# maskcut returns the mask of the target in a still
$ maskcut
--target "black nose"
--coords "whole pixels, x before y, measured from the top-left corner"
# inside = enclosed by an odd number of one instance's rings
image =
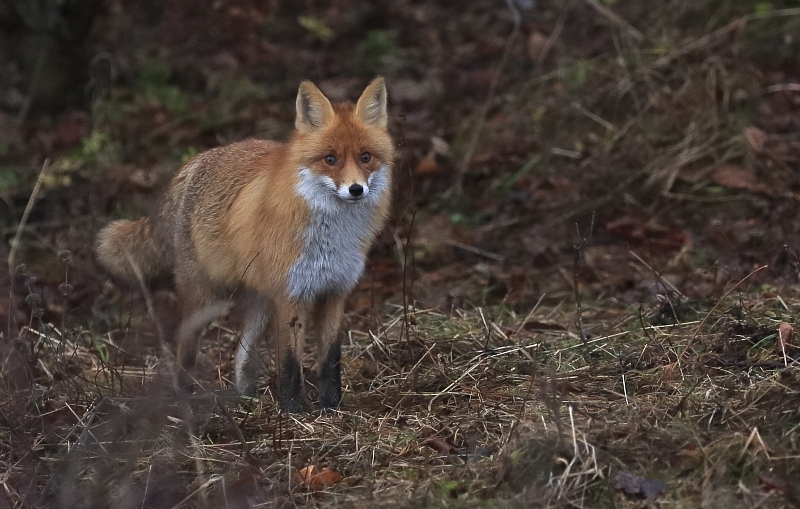
[[[360,196],[362,195],[364,191],[363,187],[359,184],[352,184],[349,188],[349,192],[351,196],[356,197]]]

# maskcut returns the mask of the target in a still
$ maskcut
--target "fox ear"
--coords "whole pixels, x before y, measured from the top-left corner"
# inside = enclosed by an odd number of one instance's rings
[[[330,102],[325,96],[314,84],[309,81],[303,81],[299,87],[296,102],[296,113],[295,128],[300,131],[305,131],[309,132],[317,130],[328,124],[334,116],[333,108]]]
[[[386,129],[388,119],[387,110],[387,94],[383,77],[380,76],[373,79],[362,93],[357,102],[355,112],[356,117],[365,124],[378,126]]]

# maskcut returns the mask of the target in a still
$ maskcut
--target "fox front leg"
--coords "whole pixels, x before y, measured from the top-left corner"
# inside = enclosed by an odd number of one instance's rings
[[[323,408],[336,408],[340,405],[341,397],[341,344],[339,338],[339,334],[344,308],[344,296],[338,296],[323,299],[314,311],[314,324],[316,332],[319,336],[317,360],[318,364],[318,388],[320,404]]]
[[[275,321],[277,329],[279,368],[279,386],[278,391],[281,410],[287,413],[298,413],[305,407],[302,397],[302,369],[301,365],[305,343],[305,324],[306,313],[297,306],[281,303],[276,306]]]

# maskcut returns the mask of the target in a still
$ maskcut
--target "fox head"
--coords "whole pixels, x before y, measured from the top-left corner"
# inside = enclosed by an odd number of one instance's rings
[[[375,204],[388,185],[394,154],[394,146],[387,130],[387,94],[383,78],[377,76],[364,90],[355,105],[348,103],[332,104],[318,88],[307,80],[300,84],[296,101],[295,133],[292,141],[293,155],[297,164],[298,178],[297,191],[313,207],[327,208],[359,203]]]

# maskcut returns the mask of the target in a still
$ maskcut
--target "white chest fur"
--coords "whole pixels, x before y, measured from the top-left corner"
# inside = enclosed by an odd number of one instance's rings
[[[363,271],[365,260],[365,244],[374,234],[370,226],[383,192],[386,192],[388,168],[383,168],[371,174],[368,183],[368,189],[363,199],[353,202],[348,202],[340,197],[333,182],[326,176],[314,175],[304,168],[299,170],[296,192],[309,205],[310,219],[302,234],[302,249],[299,257],[290,268],[287,279],[287,290],[290,298],[302,301],[312,301],[323,295],[348,293],[355,286]]]

